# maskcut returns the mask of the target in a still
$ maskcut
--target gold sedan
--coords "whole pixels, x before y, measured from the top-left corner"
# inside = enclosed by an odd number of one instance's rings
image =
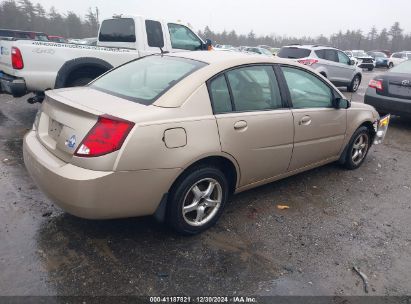
[[[385,134],[388,117],[381,126],[378,114],[373,107],[358,103],[351,103],[327,80],[307,67],[288,60],[230,52],[187,52],[176,54],[148,56],[121,66],[95,80],[85,87],[49,91],[37,116],[33,128],[24,138],[24,158],[27,169],[40,188],[59,206],[71,214],[88,219],[104,219],[152,215],[167,222],[177,231],[184,234],[194,234],[204,231],[216,223],[230,195],[246,190],[338,160],[350,170],[361,166],[371,145],[382,140]]]

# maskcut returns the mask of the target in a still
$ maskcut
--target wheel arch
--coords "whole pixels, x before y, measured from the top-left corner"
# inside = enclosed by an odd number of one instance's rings
[[[218,154],[214,155],[205,155],[188,163],[182,171],[175,180],[170,188],[170,191],[179,179],[196,167],[204,165],[214,166],[222,170],[222,171],[226,176],[229,183],[230,189],[230,193],[234,193],[237,186],[239,184],[240,172],[238,164],[232,156],[227,154]]]
[[[370,133],[370,145],[372,145],[373,144],[376,133],[374,129],[373,123],[369,119],[365,119],[355,125],[357,125],[357,127],[352,129],[353,131],[349,133],[350,135],[346,140],[344,143],[343,149],[340,156],[339,162],[342,164],[344,159],[345,159],[347,153],[347,149],[353,135],[356,131],[357,130],[362,127],[367,127]]]
[[[66,87],[71,79],[71,76],[83,70],[89,72],[91,77],[97,77],[108,71],[114,67],[111,64],[104,60],[98,58],[90,57],[81,57],[83,58],[78,58],[70,60],[64,63],[58,72],[55,83],[55,89],[62,88]],[[94,71],[93,73],[89,71]]]

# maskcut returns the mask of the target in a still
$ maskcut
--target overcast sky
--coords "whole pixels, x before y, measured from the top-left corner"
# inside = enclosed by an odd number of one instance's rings
[[[379,30],[385,27],[389,28],[395,21],[399,21],[403,29],[407,32],[411,32],[411,0],[405,0],[311,0],[287,0],[283,1],[255,0],[36,0],[32,2],[39,2],[48,9],[53,5],[61,13],[71,10],[84,16],[89,7],[98,7],[100,11],[100,19],[110,17],[115,13],[137,14],[152,17],[162,18],[168,21],[175,21],[180,20],[193,25],[194,29],[203,29],[208,24],[213,31],[235,30],[239,33],[248,33],[251,29],[258,35],[272,34],[294,36],[300,37],[305,35],[316,36],[323,34],[327,36],[340,30],[355,29],[361,28],[366,34],[374,24]]]

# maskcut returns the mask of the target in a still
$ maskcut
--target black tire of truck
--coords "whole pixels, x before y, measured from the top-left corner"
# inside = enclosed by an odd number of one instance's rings
[[[65,63],[62,67],[58,73],[56,80],[55,89],[67,87],[82,86],[86,85],[94,79],[100,76],[109,70],[113,68],[113,66],[107,62],[103,60],[96,58],[88,58],[84,57],[71,60]]]

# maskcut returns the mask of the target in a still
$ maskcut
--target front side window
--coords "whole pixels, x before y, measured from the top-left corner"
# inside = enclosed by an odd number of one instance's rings
[[[224,75],[221,75],[210,82],[210,92],[213,105],[214,113],[218,114],[230,112],[233,110],[232,107],[230,95],[226,80]]]
[[[338,57],[339,63],[350,65],[351,60],[350,59],[346,54],[340,51],[338,51]]]
[[[155,55],[136,60],[121,66],[102,76],[92,83],[91,87],[96,89],[128,100],[146,105],[150,105],[163,94],[172,87],[186,77],[195,71],[206,65],[205,63],[193,60],[183,58]]]
[[[330,87],[329,87],[317,77],[310,73],[300,69],[288,67],[282,67],[283,74],[284,74],[291,97],[293,108],[327,108],[332,107],[332,99],[333,95]]]
[[[191,50],[189,51],[200,50],[202,47],[202,42],[190,29],[182,25],[169,23],[168,25],[172,47],[172,48],[176,49]]]
[[[254,66],[248,67],[240,68],[227,72],[227,76],[233,97],[234,109],[236,111],[257,111],[281,108],[282,106],[282,102],[280,92],[275,74],[273,68],[270,66]]]
[[[153,47],[164,47],[164,40],[162,27],[160,22],[151,20],[147,20],[145,21],[146,29],[148,46]]]
[[[110,42],[136,42],[135,29],[135,24],[133,19],[129,18],[119,18],[115,19],[111,19],[105,20],[102,23],[99,36],[99,41]]]

